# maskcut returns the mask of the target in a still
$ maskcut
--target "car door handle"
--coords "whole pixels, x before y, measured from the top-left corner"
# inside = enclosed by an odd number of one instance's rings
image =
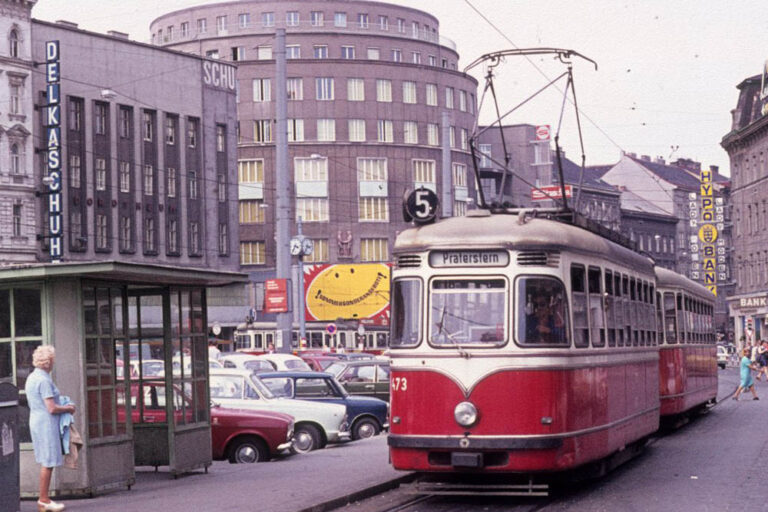
[[[374,384],[367,384],[363,387],[365,387],[365,389],[372,389],[374,388]]]

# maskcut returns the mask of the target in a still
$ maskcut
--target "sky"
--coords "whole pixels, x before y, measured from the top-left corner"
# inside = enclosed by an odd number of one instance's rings
[[[702,162],[702,166],[717,165],[724,174],[729,174],[729,158],[718,142],[731,130],[731,112],[738,99],[737,85],[745,78],[759,74],[768,55],[768,10],[761,0],[441,0],[388,0],[389,3],[414,7],[435,15],[440,20],[440,34],[457,43],[461,69],[483,54],[513,48],[554,47],[572,49],[598,62],[597,71],[590,63],[574,58],[573,73],[582,125],[586,165],[615,164],[623,151],[667,159],[688,158]],[[33,11],[34,18],[50,21],[62,19],[78,23],[83,29],[101,32],[116,30],[129,33],[131,39],[148,42],[150,21],[165,13],[190,6],[211,3],[204,0],[39,0]],[[510,57],[494,70],[500,106],[504,113],[566,70],[563,64],[546,55],[530,58]],[[560,90],[550,88],[504,120],[511,124],[550,125],[554,133],[559,123],[564,82],[559,82]],[[560,132],[560,140],[568,158],[580,162],[581,152],[575,114],[569,97]],[[482,93],[486,69],[481,65],[470,72],[479,82],[478,98]],[[481,111],[482,124],[494,119],[486,100]]]

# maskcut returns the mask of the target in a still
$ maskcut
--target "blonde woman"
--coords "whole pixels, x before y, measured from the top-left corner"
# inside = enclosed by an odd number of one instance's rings
[[[54,366],[55,351],[52,346],[43,345],[37,347],[33,354],[33,364],[35,368],[26,381],[25,390],[30,411],[30,429],[36,461],[41,465],[40,476],[38,508],[40,512],[47,511],[61,511],[66,507],[62,504],[52,501],[49,496],[49,490],[53,468],[62,465],[63,459],[59,415],[67,413],[75,413],[74,405],[58,405],[59,392],[52,380],[50,373]]]

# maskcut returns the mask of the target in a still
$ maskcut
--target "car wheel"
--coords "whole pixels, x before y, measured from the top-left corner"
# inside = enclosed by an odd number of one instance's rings
[[[291,451],[294,453],[307,453],[320,447],[321,439],[320,433],[317,428],[311,425],[299,425],[295,430],[293,440],[291,446]]]
[[[255,437],[243,437],[234,440],[229,449],[229,459],[230,463],[252,463],[265,462],[269,460],[270,456],[268,448],[262,440]]]
[[[377,422],[370,418],[363,418],[354,423],[352,430],[352,437],[354,440],[365,439],[375,436],[380,432],[380,428]]]

